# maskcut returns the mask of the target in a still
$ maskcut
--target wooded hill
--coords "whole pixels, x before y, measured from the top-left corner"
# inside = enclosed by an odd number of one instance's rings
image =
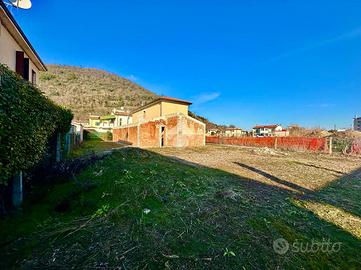
[[[113,108],[117,108],[124,107],[125,110],[131,110],[151,101],[157,98],[157,94],[125,78],[99,69],[60,65],[47,65],[48,71],[40,73],[39,87],[44,93],[48,97],[58,104],[62,105],[72,110],[75,119],[87,120],[90,114],[95,114],[100,115],[109,114]],[[209,121],[205,118],[190,112],[190,115],[206,124],[207,129],[214,128],[223,127]]]
[[[149,102],[158,96],[156,94],[148,90],[129,80],[114,74],[104,71],[92,68],[84,68],[71,66],[55,65],[47,65],[49,71],[40,73],[39,87],[44,93],[47,96],[57,103],[71,109],[75,115],[75,119],[87,119],[90,114],[109,114],[113,108],[125,107],[125,109],[130,110]]]

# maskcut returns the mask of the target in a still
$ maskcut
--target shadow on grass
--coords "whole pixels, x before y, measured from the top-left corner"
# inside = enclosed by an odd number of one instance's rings
[[[301,165],[302,165],[318,169],[327,170],[325,171],[333,172],[337,174],[343,175],[344,173],[344,172],[336,170],[335,170],[328,168],[317,165],[310,164],[298,161],[294,161],[294,163]]]
[[[334,224],[326,221],[295,202],[301,198],[298,193],[277,186],[265,184],[224,171],[207,167],[184,160],[171,158],[149,151],[136,148],[126,148],[118,151],[76,176],[76,182],[55,189],[63,189],[49,192],[48,199],[40,205],[28,206],[24,210],[24,214],[14,219],[0,222],[0,236],[5,237],[3,232],[8,231],[15,240],[12,244],[0,248],[1,263],[5,268],[14,265],[31,268],[48,267],[108,268],[141,269],[274,269],[278,268],[333,269],[360,268],[359,254],[360,240]],[[281,255],[275,252],[273,245],[277,238],[286,239],[290,245],[299,242],[309,244],[329,239],[332,243],[341,242],[343,247],[337,252],[324,252],[320,250],[309,252],[298,252],[291,250]],[[325,197],[334,191],[334,205],[343,206],[341,188],[345,183],[349,188],[349,177],[345,176],[318,193]],[[78,187],[77,196],[69,199],[69,211],[60,215],[54,210],[63,196],[73,194],[74,187]],[[300,187],[255,168],[241,165],[272,180],[295,189]],[[97,185],[89,190],[81,187],[89,181]],[[361,200],[351,202],[358,209]],[[42,224],[41,230],[35,228],[36,222]],[[348,198],[358,199],[357,195]],[[302,188],[302,192],[311,192]]]
[[[241,167],[249,170],[253,172],[257,173],[262,176],[263,176],[272,181],[289,187],[299,192],[304,194],[308,194],[313,191],[306,188],[300,186],[294,183],[287,181],[281,179],[264,171],[259,169],[252,166],[247,165],[239,162],[235,162],[233,163]]]
[[[276,183],[289,187],[303,195],[297,197],[297,198],[311,200],[315,202],[328,204],[343,210],[351,214],[361,217],[361,192],[357,192],[360,188],[361,174],[361,168],[357,169],[351,173],[343,176],[333,181],[321,189],[316,191],[310,190],[285,180],[283,180],[277,177],[259,169],[239,162],[233,162],[241,167],[257,173]],[[312,167],[333,172],[341,172],[318,166],[312,166]]]

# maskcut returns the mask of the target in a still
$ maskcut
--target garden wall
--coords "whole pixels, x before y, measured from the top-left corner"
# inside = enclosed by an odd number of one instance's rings
[[[156,118],[150,121],[135,124],[131,124],[120,128],[113,128],[113,141],[118,142],[118,141],[125,142],[135,146],[147,148],[150,147],[180,147],[203,146],[205,145],[205,124],[191,117],[181,114],[177,114]]]
[[[327,138],[318,138],[296,137],[230,137],[210,136],[206,136],[206,143],[225,144],[232,145],[236,145],[256,147],[264,147],[284,149],[291,150],[303,150],[323,152],[329,152],[329,142]]]

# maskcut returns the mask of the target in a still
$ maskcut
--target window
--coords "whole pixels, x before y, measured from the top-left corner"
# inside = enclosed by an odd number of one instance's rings
[[[32,74],[31,81],[35,86],[37,79],[36,75],[37,76],[35,71],[33,70],[32,69]]]
[[[16,51],[16,73],[23,77],[24,77],[24,52],[20,51]]]

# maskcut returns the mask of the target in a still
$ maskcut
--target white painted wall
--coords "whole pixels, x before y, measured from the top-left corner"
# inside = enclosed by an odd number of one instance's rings
[[[0,63],[5,65],[9,67],[12,71],[15,71],[16,67],[16,51],[23,51],[22,49],[8,31],[4,26],[4,25],[0,23]],[[36,83],[38,82],[39,72],[39,71],[34,64],[30,58],[29,72],[29,79],[31,82],[32,75],[32,71],[33,69],[36,73],[37,80]],[[25,58],[29,58],[25,53],[24,54]]]
[[[127,125],[132,123],[132,118],[131,116],[115,115],[116,116],[115,125],[117,127]]]

